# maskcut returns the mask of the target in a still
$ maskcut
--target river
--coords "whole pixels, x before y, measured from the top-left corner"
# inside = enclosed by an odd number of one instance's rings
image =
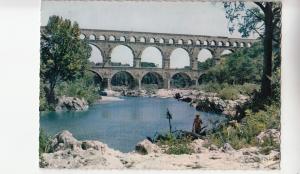
[[[105,143],[110,147],[124,152],[128,152],[134,150],[135,145],[140,141],[144,139],[148,136],[152,137],[157,132],[165,133],[169,130],[168,121],[166,118],[166,113],[167,107],[174,117],[171,121],[173,130],[180,129],[187,130],[191,130],[194,117],[197,111],[187,103],[176,100],[172,98],[159,98],[137,97],[122,97],[124,101],[116,101],[97,104],[91,106],[87,111],[77,112],[40,112],[40,127],[52,136],[62,130],[69,130],[78,140],[98,140]],[[226,120],[225,116],[211,113],[200,112],[203,123],[209,129],[211,128],[214,122]]]

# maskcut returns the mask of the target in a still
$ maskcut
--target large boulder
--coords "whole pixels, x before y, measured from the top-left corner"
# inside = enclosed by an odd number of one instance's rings
[[[268,130],[261,132],[256,138],[256,139],[260,144],[264,143],[264,141],[271,138],[272,140],[273,141],[278,144],[280,144],[280,131],[275,129],[268,129]]]
[[[204,140],[200,139],[195,139],[190,145],[194,152],[197,153],[201,153],[206,152],[209,150],[205,147],[204,147],[208,142]]]
[[[120,156],[122,156],[122,153],[113,149],[111,149],[105,144],[99,141],[79,141],[73,137],[73,135],[68,131],[63,131],[54,136],[51,142],[51,147],[52,153],[45,153],[41,154],[40,163],[40,167],[45,168],[78,168],[101,169],[120,169],[125,167],[119,159]]]
[[[135,148],[135,151],[139,153],[144,155],[152,153],[161,153],[161,149],[155,144],[152,143],[148,140],[146,139],[142,141],[137,144]]]
[[[51,148],[53,151],[66,150],[66,149],[77,150],[81,148],[81,142],[74,138],[72,134],[68,131],[65,130],[55,135],[53,140],[51,142]]]
[[[234,151],[235,150],[229,143],[225,143],[222,148],[222,151],[226,153],[229,153]]]
[[[66,111],[64,110],[70,111],[68,110],[80,111],[87,110],[89,106],[88,107],[88,103],[85,99],[81,99],[74,97],[61,96],[58,100],[58,103],[55,109],[57,111]]]

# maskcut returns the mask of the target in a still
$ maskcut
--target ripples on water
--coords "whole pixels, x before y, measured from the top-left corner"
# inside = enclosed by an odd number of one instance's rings
[[[62,130],[69,130],[78,140],[99,140],[105,143],[110,147],[117,149],[123,152],[128,152],[134,150],[135,145],[140,141],[146,138],[146,136],[153,136],[157,132],[167,132],[169,128],[168,125],[168,121],[166,118],[166,110],[169,109],[173,116],[171,121],[173,130],[180,129],[191,131],[194,116],[197,111],[187,103],[178,101],[174,99],[151,98],[135,97],[124,97],[125,100],[93,105],[87,111],[79,112],[42,112],[40,118],[40,125],[48,134],[53,135]],[[201,112],[200,113],[204,126],[207,126],[208,130],[212,125],[213,122],[225,120],[225,117],[217,114]]]

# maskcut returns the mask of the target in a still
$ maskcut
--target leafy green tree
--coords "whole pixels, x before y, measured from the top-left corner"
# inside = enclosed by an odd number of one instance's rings
[[[78,25],[75,21],[73,24],[70,20],[57,16],[51,16],[46,27],[41,31],[41,46],[40,53],[41,57],[40,74],[41,78],[45,84],[45,88],[46,96],[48,103],[55,103],[55,88],[58,83],[64,81],[72,80],[83,75],[85,70],[88,68],[88,59],[91,54],[91,47],[85,41],[80,39],[80,30]]]
[[[214,66],[215,66],[215,62],[214,59],[210,59],[212,58],[208,59],[203,62],[198,62],[198,69],[201,70],[206,70]]]
[[[266,97],[270,97],[272,94],[271,82],[272,74],[272,64],[273,53],[277,55],[276,66],[280,65],[280,49],[281,27],[281,2],[253,2],[250,6],[245,3],[247,2],[233,1],[231,2],[224,2],[224,6],[226,13],[226,18],[229,19],[229,31],[233,32],[237,26],[239,32],[242,34],[242,37],[249,37],[250,33],[254,33],[258,34],[263,41],[264,50],[263,73],[261,83],[261,92],[262,96]]]

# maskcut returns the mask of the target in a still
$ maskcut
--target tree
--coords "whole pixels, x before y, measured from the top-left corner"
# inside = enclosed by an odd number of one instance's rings
[[[41,58],[40,69],[40,74],[42,82],[45,83],[45,89],[47,101],[50,103],[55,103],[55,87],[59,82],[64,81],[72,80],[83,75],[85,70],[88,68],[88,59],[91,54],[91,47],[84,41],[80,39],[80,30],[78,25],[75,21],[73,24],[70,20],[60,17],[56,16],[51,16],[45,29],[41,31],[41,45],[40,54]]]
[[[246,2],[238,2],[224,2],[224,6],[226,13],[226,18],[229,19],[229,31],[232,32],[234,31],[237,25],[239,31],[242,35],[242,37],[249,37],[250,33],[254,33],[258,34],[263,41],[264,50],[263,73],[261,83],[261,93],[263,97],[270,97],[272,94],[271,82],[272,74],[272,67],[273,49],[278,61],[279,58],[279,65],[280,63],[280,53],[281,23],[281,2],[253,2],[250,7],[246,7]]]

